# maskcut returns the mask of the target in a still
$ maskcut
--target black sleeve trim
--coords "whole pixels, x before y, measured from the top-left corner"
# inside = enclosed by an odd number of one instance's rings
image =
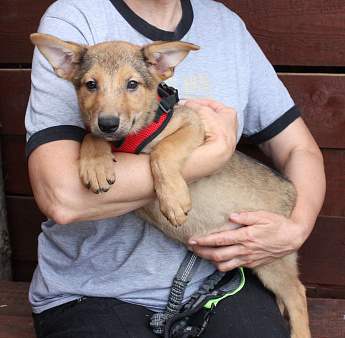
[[[59,140],[74,140],[82,143],[85,136],[88,132],[87,130],[80,127],[75,126],[71,125],[64,125],[60,126],[56,126],[47,128],[33,134],[28,141],[26,145],[26,159],[28,159],[33,150],[39,146],[46,143]]]
[[[301,117],[301,112],[299,108],[295,105],[275,121],[271,124],[259,132],[248,137],[255,145],[258,145],[269,140],[280,133],[282,131],[289,125],[299,117]]]

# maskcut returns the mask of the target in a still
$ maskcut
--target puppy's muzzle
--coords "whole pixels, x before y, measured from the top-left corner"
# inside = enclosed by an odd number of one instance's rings
[[[98,124],[99,128],[103,133],[110,134],[116,132],[119,127],[120,121],[118,117],[110,116],[100,116],[98,119]]]

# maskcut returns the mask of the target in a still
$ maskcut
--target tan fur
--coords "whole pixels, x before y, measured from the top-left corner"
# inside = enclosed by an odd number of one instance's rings
[[[91,47],[64,42],[52,37],[34,33],[31,38],[55,69],[56,74],[72,82],[76,88],[83,119],[90,126],[92,134],[85,137],[81,150],[81,178],[85,185],[95,192],[107,191],[115,181],[111,150],[106,140],[118,140],[130,133],[134,133],[152,122],[157,108],[157,86],[162,81],[173,75],[174,69],[184,58],[190,50],[198,50],[197,46],[179,42],[166,43],[158,42],[142,47],[123,42],[107,42]],[[228,221],[229,212],[235,212],[262,210],[269,211],[289,217],[295,204],[296,192],[292,184],[265,166],[236,151],[227,165],[219,174],[201,179],[187,186],[181,175],[182,168],[189,154],[204,141],[204,127],[197,114],[186,108],[176,107],[168,125],[160,135],[145,147],[143,152],[150,153],[151,166],[157,197],[157,201],[138,210],[139,215],[157,226],[168,236],[185,244],[191,236],[197,236],[225,230],[234,229],[239,226]],[[292,337],[310,337],[305,289],[298,277],[297,254],[292,254],[254,270],[265,286],[274,292],[280,304],[284,304],[289,314]],[[117,117],[120,125],[116,131],[109,133],[100,131],[99,118],[104,117]],[[89,91],[86,86],[87,81],[97,81],[97,91]],[[131,80],[140,83],[135,90],[127,88]]]

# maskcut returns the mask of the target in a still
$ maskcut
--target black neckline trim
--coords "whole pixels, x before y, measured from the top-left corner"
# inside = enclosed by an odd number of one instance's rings
[[[137,31],[144,36],[148,38],[153,41],[177,41],[182,39],[186,35],[190,28],[193,22],[194,16],[192,6],[189,0],[181,0],[182,7],[183,13],[182,18],[175,31],[175,32],[166,31],[159,29],[145,21],[132,11],[123,0],[110,0],[113,5],[126,21]]]

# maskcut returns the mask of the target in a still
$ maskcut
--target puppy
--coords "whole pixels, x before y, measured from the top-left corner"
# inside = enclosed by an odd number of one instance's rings
[[[111,147],[108,141],[119,141],[129,135],[135,134],[152,123],[158,108],[157,89],[160,83],[173,75],[174,69],[187,55],[192,50],[199,50],[197,46],[181,42],[157,42],[140,47],[126,42],[117,41],[100,43],[91,47],[70,42],[65,42],[50,36],[39,34],[32,34],[31,39],[54,68],[56,75],[73,83],[76,89],[83,120],[91,132],[85,138],[81,147],[80,175],[84,184],[94,192],[107,191],[115,181],[115,177]],[[216,175],[198,180],[188,186],[181,175],[182,167],[191,152],[204,142],[205,134],[203,124],[196,113],[184,107],[175,107],[169,122],[162,132],[143,148],[142,152],[150,154],[150,161],[157,201],[138,210],[139,215],[155,225],[171,238],[186,244],[189,237],[204,235],[225,230],[234,229],[239,226],[228,221],[229,212],[264,210],[289,217],[295,204],[296,192],[292,184],[274,171],[239,152],[235,152],[226,167]],[[254,270],[265,286],[274,292],[279,303],[285,306],[289,315],[292,337],[310,337],[305,289],[298,277],[297,254],[292,254]]]

